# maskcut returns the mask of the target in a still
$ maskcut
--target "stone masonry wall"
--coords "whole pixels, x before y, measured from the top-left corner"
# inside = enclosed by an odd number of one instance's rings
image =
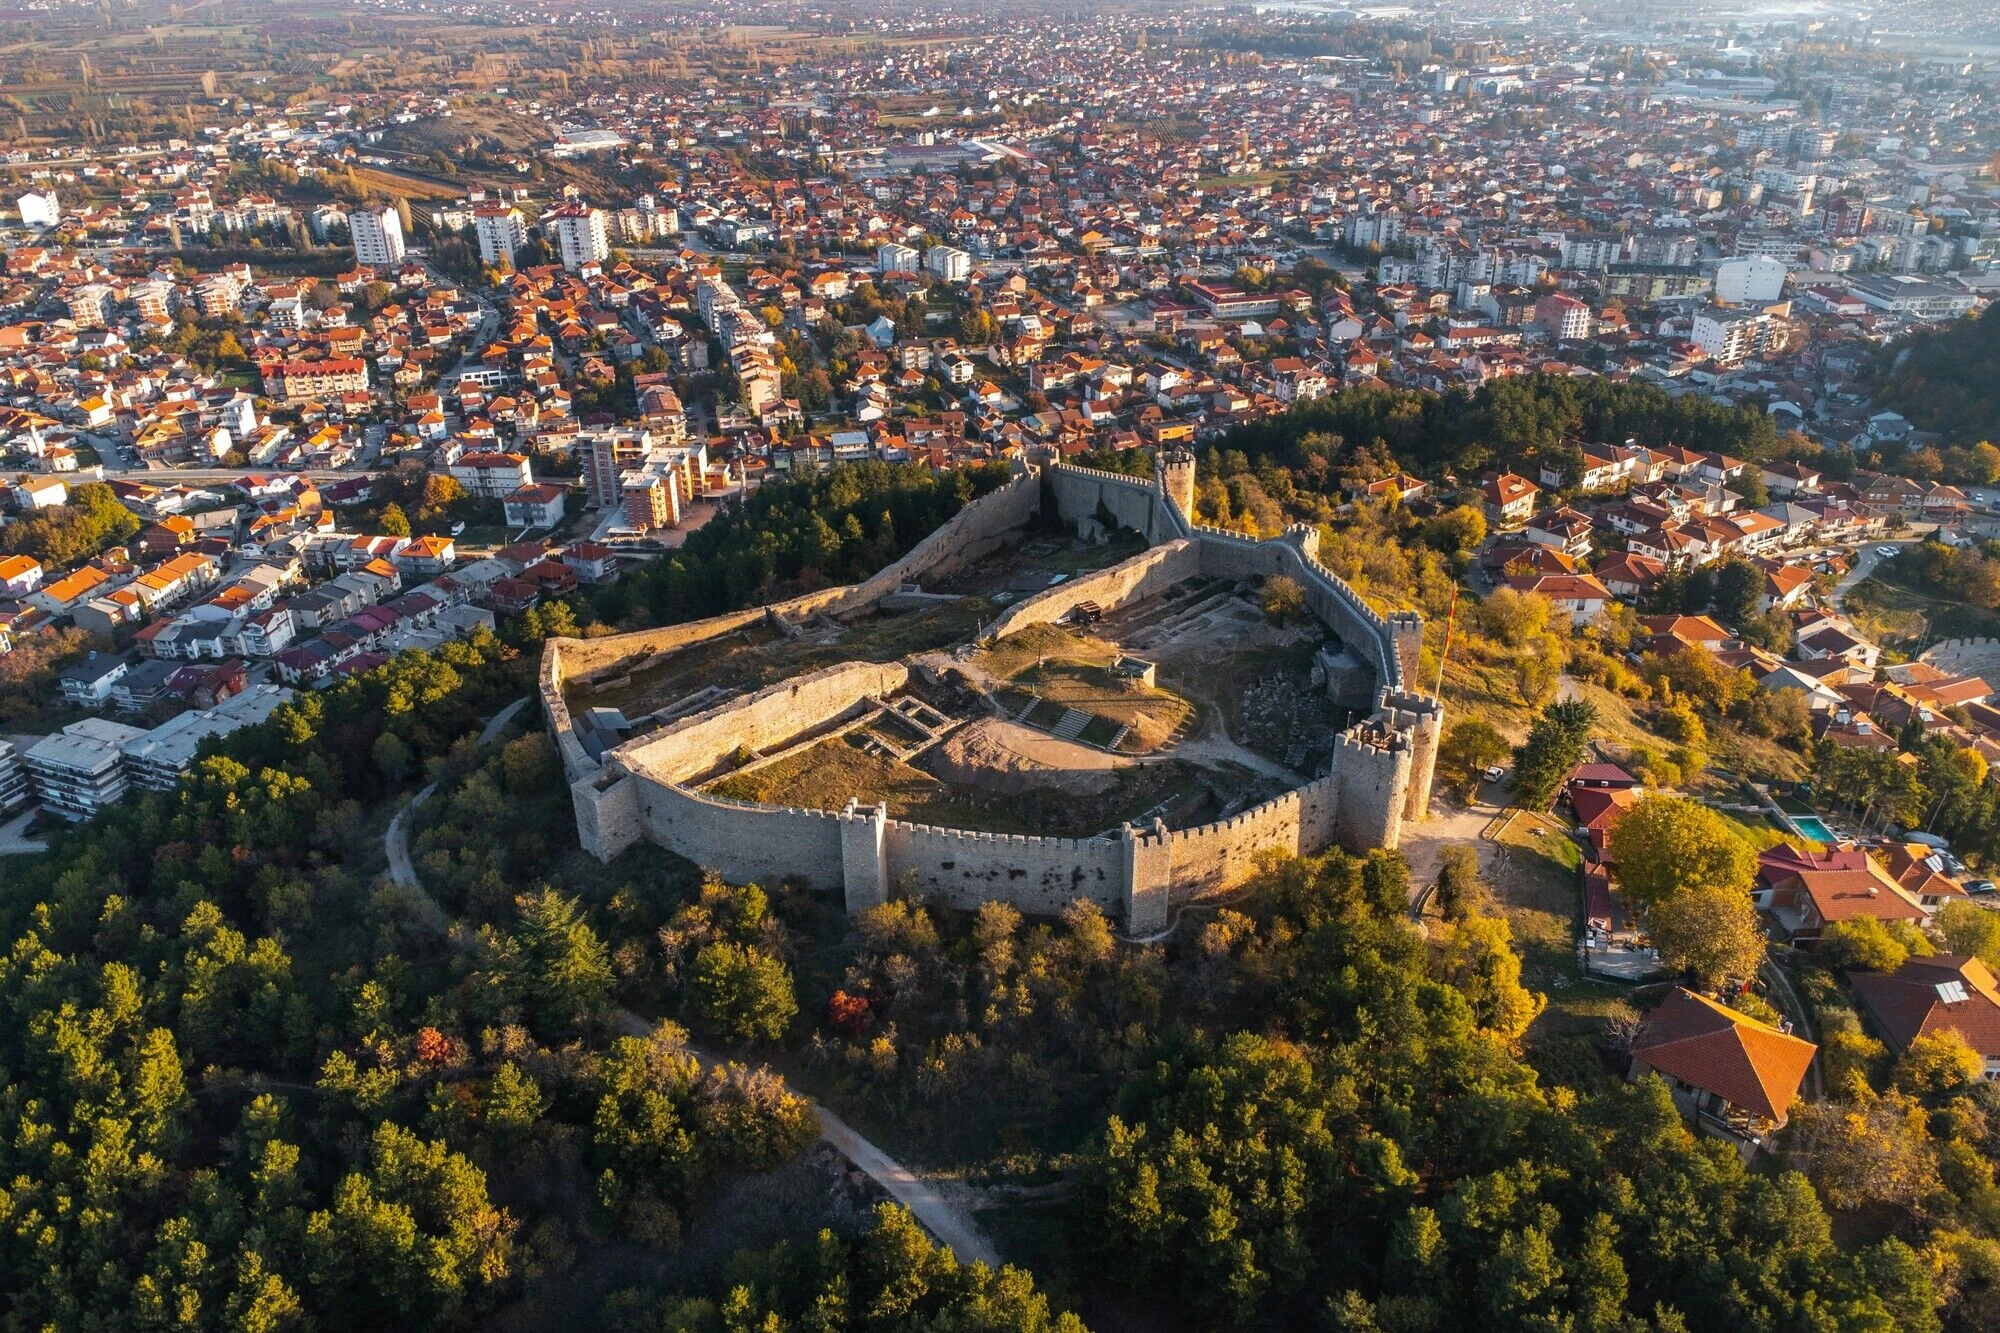
[[[1091,601],[1108,611],[1135,600],[1163,593],[1175,584],[1200,575],[1199,552],[1194,543],[1179,539],[1151,548],[1115,566],[1067,582],[1023,600],[993,622],[987,631],[996,641],[1033,625],[1050,624],[1060,620],[1082,602]]]
[[[586,680],[633,659],[691,647],[734,632],[774,615],[793,621],[818,613],[846,615],[872,606],[907,582],[952,572],[997,550],[1037,514],[1042,496],[1039,478],[1029,471],[966,506],[901,558],[861,583],[822,590],[770,606],[743,610],[692,622],[594,639],[550,639],[545,645],[539,671],[538,688],[544,716],[561,753],[567,775],[573,782],[600,768],[576,736],[562,688],[567,680]]]
[[[1095,518],[1101,508],[1110,512],[1119,526],[1139,532],[1151,544],[1186,536],[1185,523],[1177,523],[1172,507],[1164,502],[1159,488],[1153,481],[1059,462],[1046,469],[1049,487],[1057,508],[1064,519]]]
[[[887,697],[904,688],[909,678],[908,668],[899,663],[884,664],[848,662],[780,682],[629,741],[609,753],[624,769],[655,780],[680,783],[702,776],[740,748],[763,752],[784,744],[833,719],[864,699]]]
[[[843,816],[836,812],[757,805],[714,797],[682,786],[650,780],[633,779],[643,788],[644,826],[650,840],[736,883],[759,882],[770,886],[791,878],[821,889],[841,889],[845,880],[842,835]]]
[[[1096,902],[1117,920],[1124,916],[1124,856],[1118,836],[1072,839],[996,834],[888,820],[884,836],[884,857],[890,884],[914,882],[920,893],[953,906],[970,909],[988,900],[1008,901],[1028,913],[1054,915],[1079,897]]]

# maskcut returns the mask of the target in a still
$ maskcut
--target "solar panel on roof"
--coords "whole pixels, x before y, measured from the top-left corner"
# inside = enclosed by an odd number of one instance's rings
[[[1956,1003],[1965,1001],[1968,997],[1967,993],[1962,982],[1954,980],[1938,983],[1935,987],[1936,992],[1941,1000],[1946,1003]]]

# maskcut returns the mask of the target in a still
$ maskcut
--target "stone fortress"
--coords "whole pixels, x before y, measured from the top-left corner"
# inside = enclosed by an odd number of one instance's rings
[[[842,893],[851,913],[907,891],[963,909],[1000,898],[1030,913],[1053,914],[1078,898],[1094,900],[1136,937],[1163,931],[1180,903],[1233,888],[1253,873],[1261,854],[1396,848],[1405,822],[1426,816],[1442,719],[1441,705],[1416,685],[1422,622],[1416,614],[1380,615],[1317,560],[1318,530],[1303,525],[1262,541],[1192,523],[1196,465],[1185,449],[1166,453],[1151,481],[1059,463],[1029,467],[1000,489],[969,504],[901,560],[864,582],[698,622],[590,640],[551,640],[540,663],[540,698],[571,785],[582,845],[603,860],[647,839],[736,881],[795,879]],[[732,758],[778,751],[862,714],[876,717],[939,658],[836,662],[742,693],[704,688],[653,715],[658,727],[627,739],[594,730],[569,702],[575,693],[748,633],[850,621],[928,598],[916,585],[963,571],[1054,518],[1100,541],[1112,527],[1141,535],[1145,550],[1107,568],[1061,580],[1012,604],[976,631],[980,645],[1000,645],[1032,628],[1117,612],[1204,580],[1238,586],[1279,574],[1299,582],[1311,615],[1338,641],[1320,650],[1313,682],[1360,718],[1335,734],[1325,771],[1251,807],[1190,828],[1142,817],[1089,837],[1025,836],[909,822],[856,798],[835,810],[736,801],[699,788]],[[898,716],[917,720],[936,711],[904,699]]]

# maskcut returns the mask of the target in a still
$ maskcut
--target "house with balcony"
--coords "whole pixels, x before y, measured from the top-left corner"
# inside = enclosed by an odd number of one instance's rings
[[[1730,1140],[1745,1157],[1769,1147],[1772,1136],[1787,1123],[1790,1108],[1818,1050],[1815,1045],[1678,986],[1643,1019],[1631,1046],[1630,1078],[1636,1079],[1655,1073],[1666,1081],[1675,1105],[1697,1130]]]

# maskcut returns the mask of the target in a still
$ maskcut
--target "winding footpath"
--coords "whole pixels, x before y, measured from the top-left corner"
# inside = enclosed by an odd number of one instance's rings
[[[932,1185],[888,1155],[820,1103],[809,1101],[824,1138],[847,1160],[915,1216],[935,1238],[951,1248],[962,1263],[980,1262],[998,1271],[1003,1261],[969,1216],[964,1215]],[[396,813],[384,835],[389,880],[420,895],[428,921],[441,934],[448,932],[449,919],[439,904],[423,890],[409,852],[411,816],[437,790],[435,782],[421,789]],[[491,744],[530,700],[526,697],[510,704],[485,725],[478,739],[481,745]],[[622,1035],[648,1037],[657,1026],[633,1011],[620,1007],[613,1018]],[[726,1062],[690,1046],[689,1050],[704,1067],[720,1066]],[[452,932],[453,947],[470,948],[471,938],[466,932]]]

